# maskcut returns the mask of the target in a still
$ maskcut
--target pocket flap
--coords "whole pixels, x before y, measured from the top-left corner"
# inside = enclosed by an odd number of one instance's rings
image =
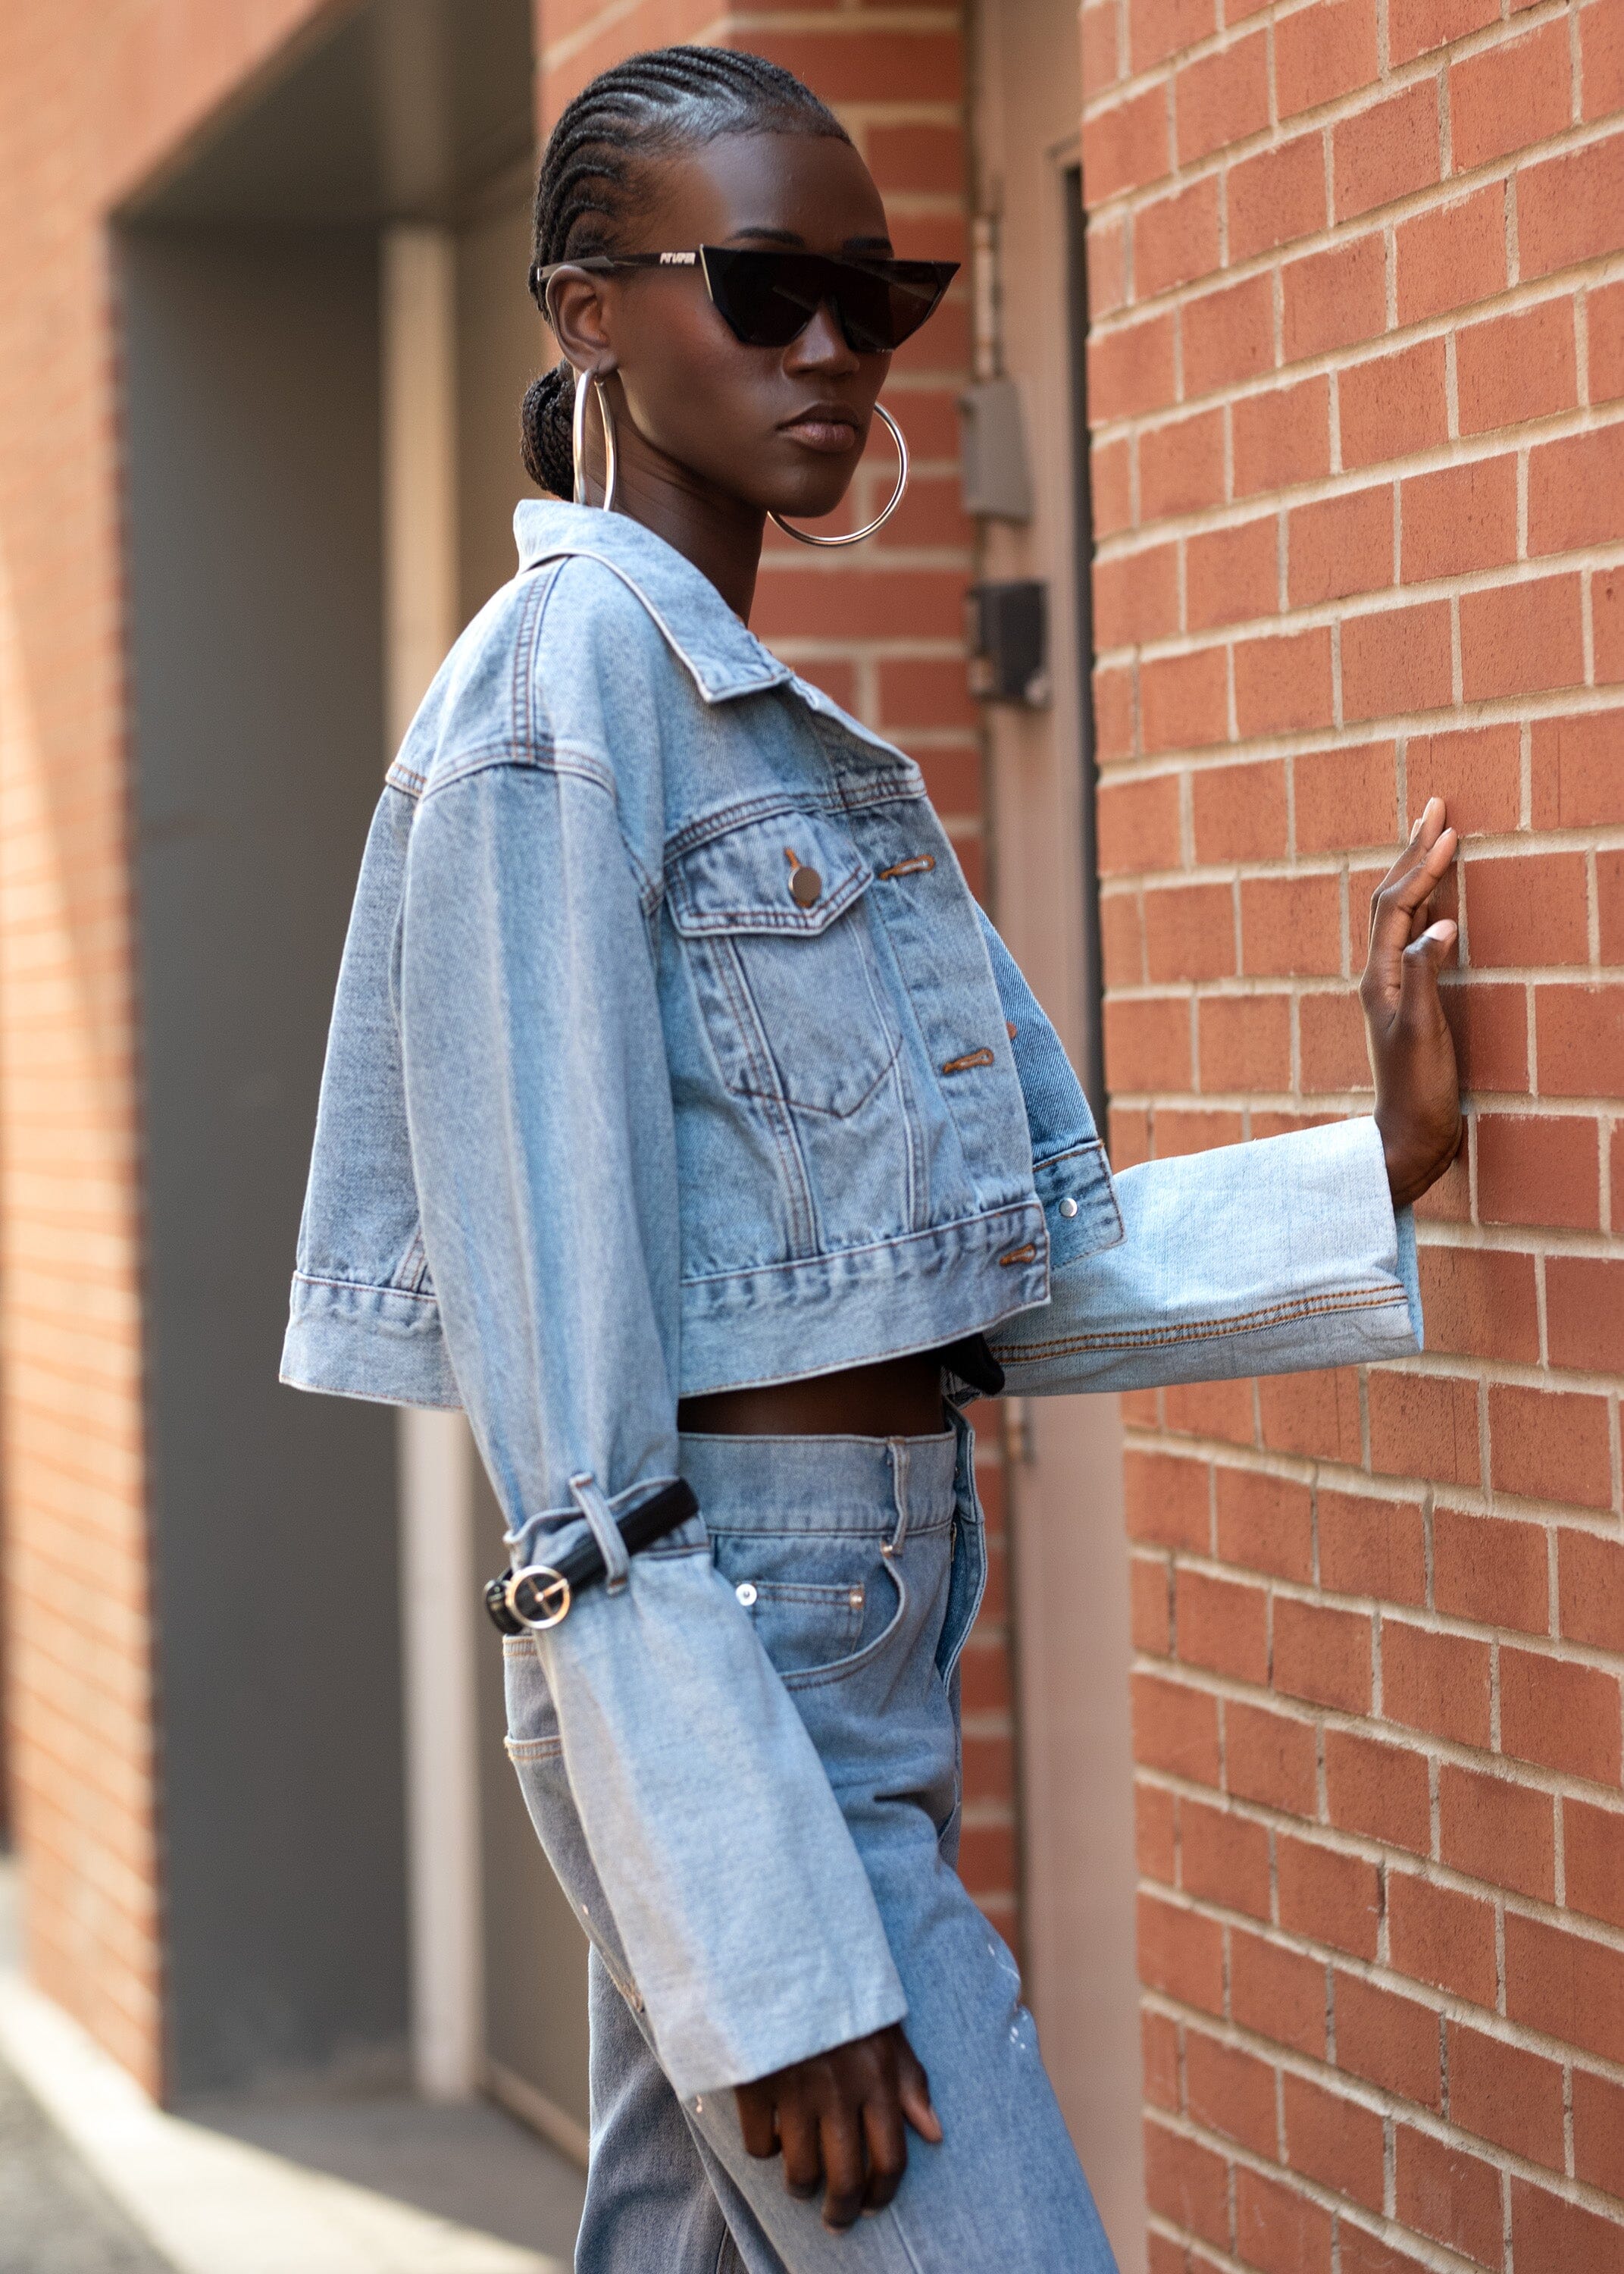
[[[806,937],[822,933],[857,900],[872,881],[871,870],[845,835],[831,821],[802,811],[793,811],[741,825],[708,840],[667,867],[667,899],[674,925],[684,935],[752,931]]]
[[[1034,1190],[1044,1207],[1049,1239],[1051,1268],[1116,1245],[1125,1234],[1103,1143],[1095,1138],[1034,1165]]]

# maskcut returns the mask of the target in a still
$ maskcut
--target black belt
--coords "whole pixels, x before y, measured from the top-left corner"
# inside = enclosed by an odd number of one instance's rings
[[[514,1636],[557,1626],[568,1614],[575,1594],[605,1580],[608,1566],[590,1530],[553,1563],[532,1563],[515,1572],[511,1568],[484,1587],[484,1601],[488,1615],[502,1633]],[[647,1548],[698,1512],[698,1502],[690,1486],[680,1479],[658,1490],[616,1520],[628,1555]]]

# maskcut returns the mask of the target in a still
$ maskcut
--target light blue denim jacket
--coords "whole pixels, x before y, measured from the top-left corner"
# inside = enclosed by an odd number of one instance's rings
[[[435,680],[388,775],[365,853],[335,1008],[282,1372],[290,1384],[400,1404],[465,1406],[521,1558],[585,1523],[604,1539],[611,1515],[678,1472],[677,1397],[823,1372],[986,1332],[1017,1391],[1101,1389],[1395,1358],[1417,1349],[1421,1328],[1410,1219],[1394,1216],[1374,1126],[1361,1121],[1112,1174],[1060,1043],[969,892],[914,764],[771,656],[694,567],[638,523],[587,508],[527,501],[515,517],[522,568],[462,634]],[[682,2093],[741,2082],[902,2017],[904,2002],[872,1895],[822,1766],[743,1609],[711,1568],[701,1514],[613,1590],[594,1590],[541,1642],[573,1792],[661,2059]]]

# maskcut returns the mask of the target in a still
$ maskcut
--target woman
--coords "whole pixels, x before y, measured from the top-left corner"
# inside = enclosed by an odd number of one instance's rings
[[[514,1570],[494,1606],[505,1627],[512,1751],[538,1832],[592,1941],[592,2160],[577,2266],[623,2274],[830,2268],[1044,2274],[1109,2267],[1111,2255],[1041,2067],[1012,1962],[957,1881],[957,1660],[983,1580],[965,1404],[975,1392],[1109,1388],[1403,1356],[1419,1337],[1409,1203],[1444,1169],[1459,1141],[1455,1069],[1434,976],[1454,927],[1418,928],[1455,847],[1435,804],[1376,899],[1365,995],[1377,1078],[1376,1118],[1111,1176],[1060,1044],[967,891],[913,764],[776,662],[746,629],[766,517],[827,516],[861,458],[891,350],[935,306],[951,270],[892,260],[881,199],[843,129],[797,80],[755,56],[681,48],[635,58],[593,82],[560,118],[540,170],[532,282],[565,358],[525,403],[526,463],[566,503],[520,506],[521,571],[458,640],[393,767],[367,851],[338,994],[284,1367],[292,1382],[396,1402],[465,1405],[508,1516]]]

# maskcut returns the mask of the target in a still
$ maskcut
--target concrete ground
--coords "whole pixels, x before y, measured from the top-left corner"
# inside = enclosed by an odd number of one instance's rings
[[[229,2099],[196,2105],[181,2116],[157,2110],[79,2029],[20,1981],[6,1947],[10,1888],[0,1865],[0,2274],[568,2274],[583,2196],[583,2176],[568,2160],[484,2101],[444,2108],[407,2099]]]

